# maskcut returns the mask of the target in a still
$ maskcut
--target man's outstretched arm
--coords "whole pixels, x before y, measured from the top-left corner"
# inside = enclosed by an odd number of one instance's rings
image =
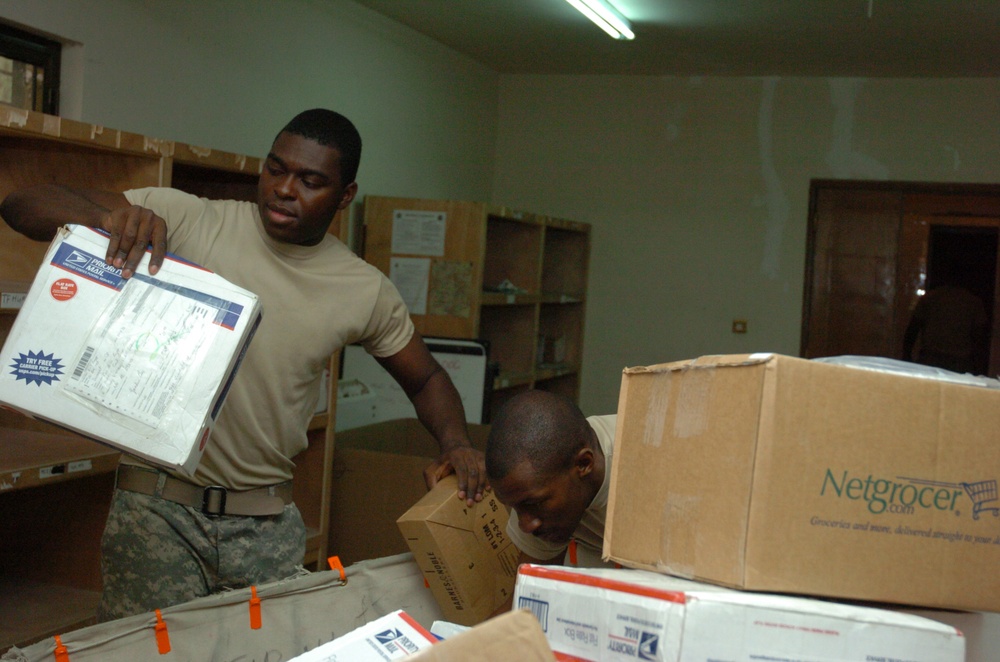
[[[100,229],[109,233],[110,237],[106,262],[123,270],[123,276],[127,278],[134,273],[148,246],[152,249],[150,273],[158,271],[166,253],[166,222],[149,209],[130,204],[123,194],[89,189],[75,189],[53,184],[44,184],[12,192],[0,204],[0,215],[11,228],[34,240],[49,241],[54,237],[59,227],[69,224],[76,224]]]

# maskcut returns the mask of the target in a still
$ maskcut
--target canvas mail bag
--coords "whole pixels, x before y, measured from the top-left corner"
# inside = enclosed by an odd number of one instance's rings
[[[91,626],[41,641],[22,649],[12,648],[0,658],[6,662],[139,662],[144,661],[283,662],[401,608],[427,629],[443,616],[410,553],[355,563],[341,571],[323,571],[260,586],[217,594],[149,613]]]

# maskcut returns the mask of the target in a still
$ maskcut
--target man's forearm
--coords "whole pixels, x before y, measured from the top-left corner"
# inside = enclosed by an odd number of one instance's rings
[[[464,412],[460,395],[445,371],[439,368],[427,381],[422,388],[412,399],[418,418],[439,443],[440,451],[445,453],[457,447],[470,446]]]
[[[98,228],[111,209],[104,204],[110,202],[115,194],[94,194],[88,195],[83,192],[57,185],[47,184],[12,192],[0,204],[0,214],[8,225],[22,234],[32,239],[43,241],[51,240],[60,226],[68,224],[76,224]]]

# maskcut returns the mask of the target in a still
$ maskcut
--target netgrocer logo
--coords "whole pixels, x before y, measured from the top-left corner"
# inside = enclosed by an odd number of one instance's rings
[[[917,509],[947,511],[954,511],[961,495],[966,494],[973,503],[973,518],[977,519],[982,511],[991,511],[996,517],[1000,512],[1000,508],[989,504],[997,502],[997,480],[991,480],[972,483],[949,483],[915,478],[899,477],[892,479],[874,477],[870,473],[867,477],[853,476],[846,470],[837,475],[828,467],[819,495],[865,501],[869,511],[874,514],[890,513],[913,514]]]

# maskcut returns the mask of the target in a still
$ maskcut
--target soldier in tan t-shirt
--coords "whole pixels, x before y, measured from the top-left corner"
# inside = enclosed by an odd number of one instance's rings
[[[119,467],[116,490],[102,541],[103,595],[98,617],[107,620],[169,606],[208,594],[289,577],[301,571],[306,529],[291,497],[292,457],[307,447],[306,432],[329,356],[347,344],[361,342],[403,387],[424,424],[439,443],[441,455],[424,473],[428,487],[447,474],[457,472],[460,498],[479,500],[487,486],[483,455],[470,447],[460,395],[413,327],[398,291],[378,270],[359,259],[327,231],[337,211],[350,205],[357,192],[356,175],[361,153],[361,138],[348,118],[323,108],[301,112],[279,132],[263,165],[256,203],[206,200],[171,189],[143,189],[118,193],[45,185],[13,192],[0,205],[0,214],[10,226],[33,239],[50,240],[61,225],[78,224],[103,229],[111,235],[106,260],[131,278],[148,248],[151,253],[149,271],[154,276],[168,251],[204,267],[259,295],[264,317],[236,376],[194,477],[169,473],[129,458]]]

